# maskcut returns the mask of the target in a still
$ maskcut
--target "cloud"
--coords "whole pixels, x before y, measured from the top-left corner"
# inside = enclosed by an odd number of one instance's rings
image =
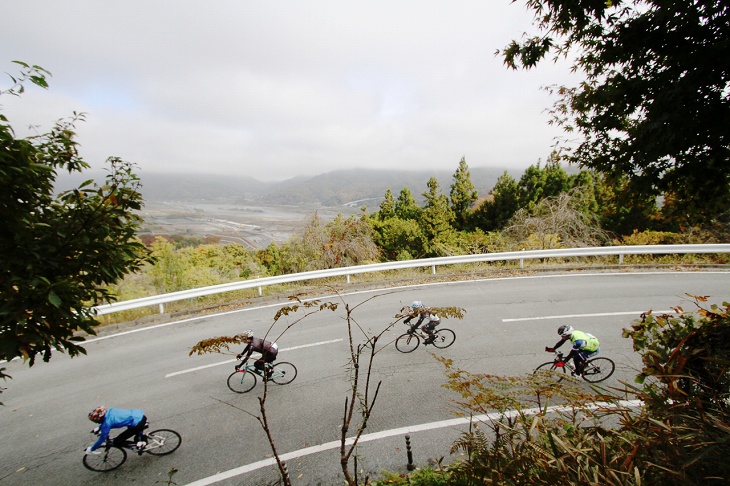
[[[272,180],[351,167],[455,169],[463,155],[471,166],[526,167],[548,156],[559,129],[548,126],[545,110],[553,103],[540,86],[572,82],[567,64],[546,64],[533,71],[508,71],[494,52],[531,30],[531,17],[521,5],[508,1],[365,1],[254,2],[249,0],[121,2],[28,0],[6,5],[0,23],[1,66],[6,73],[17,74],[13,59],[43,66],[54,74],[47,92],[31,88],[20,100],[0,99],[4,111],[14,125],[47,124],[74,111],[88,113],[87,122],[78,127],[83,156],[94,166],[112,155],[138,163],[143,171],[234,173]]]

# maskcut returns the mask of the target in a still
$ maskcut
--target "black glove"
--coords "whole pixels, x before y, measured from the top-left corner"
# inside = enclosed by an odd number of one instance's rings
[[[236,359],[240,359],[239,360],[242,358],[242,354],[238,354],[237,356],[236,354]]]
[[[545,351],[548,352],[553,352],[556,350],[553,348],[549,347],[545,347]]]

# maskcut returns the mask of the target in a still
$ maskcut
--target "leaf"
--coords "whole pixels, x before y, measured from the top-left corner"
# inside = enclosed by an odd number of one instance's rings
[[[52,290],[51,290],[48,295],[48,299],[51,304],[55,307],[57,308],[61,308],[62,303],[63,303],[61,298]]]

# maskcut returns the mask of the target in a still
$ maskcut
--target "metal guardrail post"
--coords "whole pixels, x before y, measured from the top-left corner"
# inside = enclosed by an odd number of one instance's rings
[[[165,304],[161,303],[159,305],[159,310],[160,314],[164,314],[164,305]]]
[[[432,265],[432,274],[434,274],[435,276],[436,272],[436,265]]]
[[[259,296],[262,296],[263,294],[262,290],[262,286],[258,286],[258,290]]]
[[[415,465],[413,463],[413,459],[410,441],[410,436],[406,434],[405,438],[406,442],[407,458],[407,470],[411,471],[415,469]]]
[[[619,265],[622,265],[623,264],[623,260],[624,254],[620,253],[622,254],[619,254]]]
[[[346,276],[346,280],[347,284],[350,284],[350,274],[347,274]]]

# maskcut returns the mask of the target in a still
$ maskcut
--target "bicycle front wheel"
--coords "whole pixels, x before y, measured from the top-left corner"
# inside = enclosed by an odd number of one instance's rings
[[[154,455],[166,455],[172,453],[180,447],[182,439],[180,435],[175,431],[168,429],[159,429],[146,434],[147,440],[147,445],[144,451]]]
[[[116,469],[122,465],[127,459],[127,452],[123,449],[115,446],[111,446],[99,450],[100,454],[87,454],[83,456],[83,464],[87,469],[98,472],[108,472]]]
[[[397,338],[395,342],[396,349],[403,353],[409,353],[415,350],[420,344],[420,340],[417,335],[413,334],[405,333]]]
[[[455,342],[456,336],[453,330],[444,328],[444,329],[435,330],[434,335],[435,338],[432,344],[437,348],[441,349],[446,348],[450,346]]]
[[[245,393],[251,390],[256,384],[256,377],[253,373],[246,371],[234,371],[228,378],[227,382],[229,389],[237,393]]]
[[[612,375],[615,369],[615,364],[611,359],[603,357],[598,357],[587,361],[583,374],[584,380],[593,383],[604,381]]]
[[[533,374],[542,374],[546,376],[547,380],[551,383],[559,383],[565,378],[567,371],[565,366],[557,366],[555,362],[551,361],[543,364],[537,367]]]
[[[295,379],[297,375],[297,371],[296,367],[292,364],[288,362],[281,362],[273,365],[273,372],[270,378],[274,383],[281,385],[289,384]]]

